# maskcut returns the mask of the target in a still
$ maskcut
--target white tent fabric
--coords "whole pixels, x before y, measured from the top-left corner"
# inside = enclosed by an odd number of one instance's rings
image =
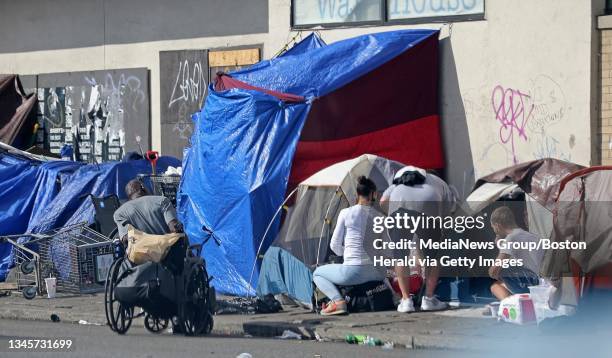
[[[405,166],[404,164],[371,154],[363,154],[365,155],[338,163],[321,170],[305,180],[298,186],[303,187],[340,187],[350,203],[353,203],[356,199],[356,181],[359,176],[364,175],[372,179],[377,186],[378,190],[383,190],[390,185],[396,172]]]
[[[541,238],[547,239],[551,237],[553,226],[553,213],[543,206],[529,195],[526,195],[526,205],[529,229],[533,233],[537,235]]]
[[[474,214],[479,212],[483,209],[502,197],[510,193],[518,187],[518,185],[513,183],[485,183],[471,193],[466,200],[466,205],[469,213]]]

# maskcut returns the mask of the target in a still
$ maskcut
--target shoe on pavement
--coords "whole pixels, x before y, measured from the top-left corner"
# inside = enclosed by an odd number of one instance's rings
[[[342,300],[338,301],[331,301],[325,306],[321,312],[321,315],[325,316],[334,315],[339,315],[348,313],[346,301]]]
[[[440,301],[437,297],[433,296],[432,297],[428,297],[424,296],[422,299],[421,308],[422,311],[431,311],[444,310],[448,308],[448,303]]]
[[[412,298],[407,298],[409,299],[401,299],[401,300],[397,308],[397,311],[401,313],[405,313],[414,312],[415,310],[414,304]]]

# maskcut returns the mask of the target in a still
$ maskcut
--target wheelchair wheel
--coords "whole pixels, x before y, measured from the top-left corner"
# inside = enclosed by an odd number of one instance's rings
[[[202,264],[196,264],[191,267],[191,271],[187,278],[185,294],[185,301],[180,306],[180,318],[185,335],[191,336],[198,335],[207,334],[211,332],[213,327],[213,318],[211,312],[209,298],[208,300],[209,291],[208,276]]]
[[[119,334],[125,334],[131,325],[133,316],[133,307],[124,307],[115,297],[114,292],[117,282],[120,267],[124,259],[116,259],[110,267],[105,285],[105,313],[108,324],[112,331],[116,332]]]
[[[151,314],[146,314],[144,320],[144,324],[146,329],[150,332],[155,333],[159,333],[168,327],[169,321],[168,319],[162,319],[158,317],[150,315]]]

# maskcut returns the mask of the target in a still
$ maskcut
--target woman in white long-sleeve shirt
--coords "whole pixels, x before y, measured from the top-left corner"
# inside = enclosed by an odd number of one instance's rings
[[[371,281],[380,281],[384,279],[384,271],[374,267],[371,259],[364,247],[364,240],[368,234],[368,230],[372,230],[372,224],[375,216],[380,215],[372,206],[376,189],[375,184],[369,179],[363,176],[358,179],[357,189],[358,199],[357,204],[342,210],[339,214],[336,226],[330,242],[330,247],[335,254],[345,257],[342,264],[330,264],[319,267],[313,272],[313,280],[316,285],[330,300],[329,304],[322,310],[321,315],[347,314],[347,304],[335,285],[356,285]]]

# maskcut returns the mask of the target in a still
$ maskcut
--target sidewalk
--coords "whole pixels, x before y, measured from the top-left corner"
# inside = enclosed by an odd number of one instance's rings
[[[516,326],[498,322],[494,319],[480,315],[483,308],[467,308],[438,312],[419,312],[408,314],[403,314],[393,311],[353,314],[346,316],[322,317],[298,308],[293,308],[280,313],[247,315],[235,314],[216,315],[213,334],[231,336],[276,337],[288,329],[301,334],[307,339],[316,339],[337,341],[344,340],[348,333],[369,335],[384,341],[393,341],[397,347],[404,346],[408,348],[480,350],[492,348],[503,342],[532,338],[539,333],[536,326]],[[17,293],[7,297],[0,297],[0,319],[36,320],[49,321],[52,314],[56,314],[62,322],[77,323],[84,320],[87,324],[106,325],[103,294],[59,297],[53,300],[39,297],[29,301]],[[132,323],[137,326],[143,326],[143,320],[139,318]]]

